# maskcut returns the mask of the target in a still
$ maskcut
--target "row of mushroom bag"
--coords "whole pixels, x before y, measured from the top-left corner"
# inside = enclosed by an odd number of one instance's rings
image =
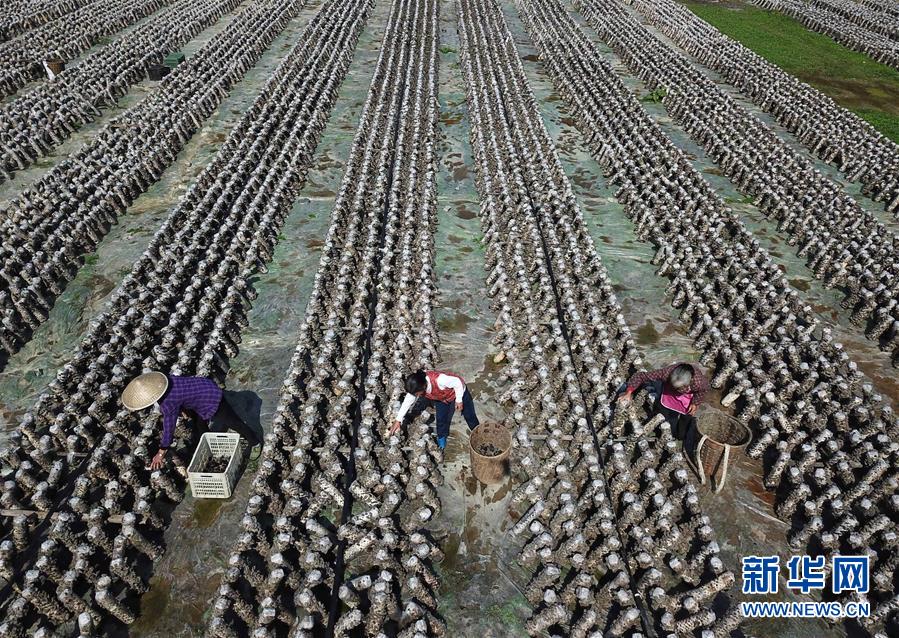
[[[739,190],[753,199],[754,206],[777,223],[778,230],[806,261],[812,274],[827,286],[845,290],[844,307],[852,310],[851,322],[864,328],[865,335],[891,354],[893,365],[899,369],[899,237],[864,209],[838,185],[817,171],[808,159],[791,148],[764,123],[730,98],[687,60],[641,25],[618,0],[577,0],[577,4],[597,33],[651,89],[665,89],[664,105],[695,142],[699,143]]]
[[[754,3],[764,9],[776,11],[796,19],[808,28],[831,37],[837,42],[895,69],[899,69],[899,19],[888,12],[883,12],[871,7],[860,7],[852,0],[754,0]]]
[[[444,556],[426,526],[442,511],[436,488],[440,485],[442,453],[432,432],[420,420],[392,435],[388,432],[407,372],[436,364],[438,343],[434,315],[434,233],[436,224],[437,0],[392,1],[380,51],[331,218],[297,344],[252,492],[243,531],[231,555],[214,607],[208,635],[216,637],[398,636],[404,638],[446,635],[445,621],[437,613],[439,584],[433,564]]]
[[[642,365],[609,279],[595,249],[553,143],[544,125],[501,10],[492,0],[461,0],[458,4],[463,73],[465,77],[487,255],[489,293],[497,316],[496,346],[506,362],[500,373],[507,386],[500,400],[507,408],[514,433],[511,509],[519,514],[511,532],[522,542],[518,560],[531,576],[523,591],[534,609],[526,627],[532,636],[726,636],[740,624],[737,607],[729,608],[727,593],[735,577],[723,564],[713,528],[703,510],[680,447],[663,417],[648,419],[644,403],[610,412],[617,387]]]
[[[73,13],[91,2],[93,0],[8,0],[0,10],[0,42],[4,42],[31,30],[46,24],[68,14]]]
[[[892,6],[877,1],[859,2],[847,0],[810,0],[809,5],[815,9],[818,9],[841,16],[850,22],[860,26],[869,31],[883,35],[893,40],[899,39],[899,12],[894,5]]]
[[[11,539],[0,546],[0,567],[7,582],[3,595],[9,598],[0,631],[4,636],[33,636],[81,618],[83,636],[107,634],[111,626],[133,623],[155,561],[164,550],[163,537],[173,506],[184,496],[185,481],[177,466],[184,466],[189,427],[179,422],[172,463],[152,472],[147,466],[160,434],[157,415],[127,412],[118,396],[131,379],[145,370],[164,370],[173,374],[206,376],[222,382],[237,351],[255,293],[249,278],[267,267],[285,219],[299,191],[353,55],[367,12],[359,6],[328,3],[314,16],[213,160],[191,185],[101,313],[91,321],[85,340],[26,414],[1,457],[14,474],[0,496],[5,507],[34,508],[38,513],[11,519]],[[276,14],[281,1],[259,8]]]
[[[556,0],[522,0],[519,4],[526,23],[564,100],[571,108],[592,153],[602,165],[640,238],[655,245],[657,273],[670,279],[669,294],[712,377],[711,385],[722,390],[724,405],[733,407],[738,418],[759,434],[747,451],[764,462],[764,485],[775,493],[775,513],[791,525],[787,540],[792,550],[821,554],[866,554],[872,557],[871,616],[863,621],[869,631],[894,626],[899,599],[895,594],[896,541],[892,528],[899,519],[899,475],[895,470],[899,454],[899,419],[825,326],[820,325],[768,255],[660,129],[615,74],[598,49]],[[842,593],[844,601],[859,594]]]
[[[0,179],[10,180],[14,173],[25,169],[51,153],[81,127],[96,120],[104,108],[116,105],[132,86],[147,77],[149,65],[162,63],[165,55],[178,49],[192,38],[240,5],[239,0],[176,0],[133,29],[74,63],[51,81],[41,82],[0,105]],[[0,45],[0,51],[16,44],[17,40]],[[22,39],[28,43],[33,37],[27,33]],[[154,0],[158,8],[166,3]]]
[[[47,60],[69,61],[90,48],[105,36],[110,36],[167,5],[173,0],[119,0],[111,2],[94,3],[67,14],[8,42],[0,42],[0,97],[5,98],[15,93],[30,82],[38,79],[46,73],[43,64]]]
[[[722,33],[674,0],[622,0],[634,8],[652,25],[660,30],[693,58],[712,69],[793,134],[796,140],[821,159],[833,165],[849,180],[862,185],[861,193],[877,202],[883,202],[888,210],[899,216],[899,147],[858,115],[839,105],[828,96],[779,68],[737,41]]]
[[[178,66],[150,96],[103,127],[94,138],[57,165],[10,202],[0,228],[0,253],[3,265],[0,271],[0,349],[3,363],[33,337],[34,331],[47,320],[55,301],[78,272],[85,253],[93,252],[126,209],[163,175],[185,145],[224,100],[230,88],[244,77],[304,3],[300,0],[283,0],[249,5],[190,60]]]

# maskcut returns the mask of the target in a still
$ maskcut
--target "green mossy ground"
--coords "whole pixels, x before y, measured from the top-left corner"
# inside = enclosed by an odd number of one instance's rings
[[[823,92],[870,123],[888,137],[899,144],[899,71],[874,61],[866,55],[850,50],[824,35],[810,31],[797,21],[784,15],[742,3],[713,3],[692,1],[684,3],[689,9],[724,33],[737,40],[769,61]]]

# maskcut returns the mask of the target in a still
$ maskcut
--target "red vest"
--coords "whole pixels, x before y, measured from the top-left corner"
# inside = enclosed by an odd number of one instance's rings
[[[446,403],[455,403],[455,391],[452,389],[439,389],[437,383],[437,377],[441,374],[457,378],[464,384],[464,380],[458,375],[450,372],[434,370],[428,370],[426,375],[431,387],[431,392],[426,391],[424,395],[425,398]]]

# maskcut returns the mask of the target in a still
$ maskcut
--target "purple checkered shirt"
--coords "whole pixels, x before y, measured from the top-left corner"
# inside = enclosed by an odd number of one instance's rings
[[[210,420],[218,409],[222,396],[222,391],[216,383],[206,377],[182,377],[168,374],[169,386],[159,405],[163,416],[163,429],[160,448],[167,449],[172,443],[177,419],[182,409],[190,410],[206,421]]]

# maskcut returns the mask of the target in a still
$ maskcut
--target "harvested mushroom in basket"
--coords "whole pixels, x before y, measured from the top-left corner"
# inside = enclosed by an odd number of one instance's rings
[[[504,451],[490,443],[482,443],[476,447],[476,452],[482,456],[491,457],[500,455]]]
[[[216,458],[211,458],[207,459],[202,468],[201,472],[206,473],[224,473],[228,466],[229,458],[225,457],[218,457]]]

